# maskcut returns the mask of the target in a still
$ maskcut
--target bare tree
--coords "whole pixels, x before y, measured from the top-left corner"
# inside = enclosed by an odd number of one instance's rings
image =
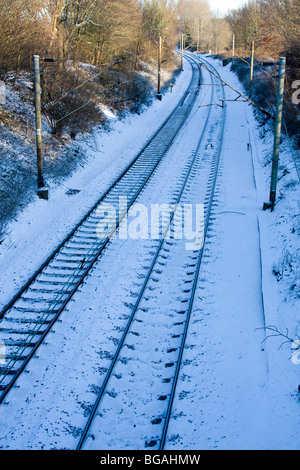
[[[49,29],[49,19],[45,7],[45,3],[41,0],[33,0],[29,1],[23,0],[4,0],[1,2],[0,19],[0,37],[1,41],[0,58],[0,67],[2,76],[8,70],[13,70],[17,71],[22,67],[29,66],[30,60],[30,55],[37,50],[44,50],[47,44]]]
[[[198,50],[204,50],[209,48],[211,39],[212,17],[210,8],[208,2],[205,0],[181,0],[179,4],[179,10],[183,29],[187,38],[189,38],[192,43],[197,46]]]

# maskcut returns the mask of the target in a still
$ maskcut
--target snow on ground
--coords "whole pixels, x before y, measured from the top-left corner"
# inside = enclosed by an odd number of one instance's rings
[[[268,134],[262,139],[251,108],[247,103],[228,103],[224,145],[213,211],[213,222],[209,235],[184,357],[184,365],[174,406],[174,416],[170,424],[168,449],[299,449],[299,399],[297,395],[300,365],[292,361],[291,341],[282,345],[284,337],[266,338],[269,333],[263,328],[273,325],[294,339],[299,333],[299,274],[296,270],[296,255],[299,245],[299,184],[288,146],[284,141],[282,147],[278,202],[273,213],[262,210],[263,202],[268,200],[270,165],[266,163],[272,151],[272,136]],[[51,189],[49,202],[36,198],[9,227],[4,242],[0,245],[1,279],[0,298],[2,306],[32,273],[133,157],[175,105],[189,83],[190,71],[186,66],[184,73],[179,76],[172,91],[141,115],[115,122],[110,133],[95,133],[91,139],[81,143],[87,154],[87,163],[61,187]],[[79,392],[88,372],[86,365],[92,357],[84,356],[79,376],[73,377],[72,367],[68,374],[77,386],[67,394],[63,387],[57,390],[52,389],[60,376],[64,380],[65,369],[57,371],[54,363],[50,375],[39,376],[39,358],[30,366],[31,372],[22,379],[22,388],[13,390],[7,400],[11,403],[0,409],[0,444],[5,448],[42,448],[50,442],[55,447],[55,430],[65,428],[67,446],[77,439],[82,416],[68,416],[70,401],[79,401],[83,409],[94,390],[81,396]],[[84,296],[77,295],[77,310],[73,301],[62,323],[57,324],[55,334],[50,335],[47,346],[49,355],[55,359],[58,344],[65,348],[65,353],[80,356],[82,332],[73,327],[72,320],[84,315],[92,322],[98,310],[105,314],[115,332],[113,338],[108,338],[98,329],[88,332],[90,343],[102,337],[101,352],[107,360],[114,350],[110,348],[119,331],[122,315],[115,320],[112,310],[127,313],[120,308],[120,297],[113,292],[127,290],[133,281],[122,266],[114,265],[114,250],[108,250],[102,272],[83,288]],[[37,398],[43,401],[47,418],[40,432],[26,433]],[[54,407],[65,408],[66,419],[55,423],[55,411],[47,401],[48,395],[42,396],[43,387],[57,396],[64,391]],[[139,246],[131,241],[133,256],[127,261],[132,270],[146,255],[149,244]],[[236,88],[241,86],[230,70],[213,61],[226,81]],[[74,333],[79,351],[68,351],[66,346]],[[97,294],[100,289],[107,291],[107,306]],[[71,196],[66,194],[71,188],[80,191]],[[94,306],[86,303],[94,292]],[[228,89],[225,96],[230,99],[235,96]],[[163,177],[154,189],[163,188]],[[18,433],[18,423],[25,431]],[[24,408],[18,409],[18,403],[24,403]],[[184,149],[177,149],[182,156]],[[42,363],[47,359],[42,355]]]
[[[272,151],[271,140],[266,143],[259,140],[258,128],[248,103],[228,103],[224,147],[213,216],[214,220],[206,249],[206,259],[200,275],[199,293],[195,306],[184,358],[184,367],[174,407],[174,416],[169,429],[172,440],[166,449],[299,449],[299,399],[296,395],[299,381],[299,366],[292,362],[291,341],[279,349],[285,338],[266,338],[269,333],[263,328],[274,325],[285,334],[287,327],[292,338],[299,332],[299,295],[287,294],[288,284],[280,285],[272,273],[274,260],[279,259],[287,241],[292,253],[299,245],[299,235],[290,232],[290,221],[298,212],[299,185],[296,181],[297,176],[288,155],[283,155],[291,173],[289,177],[294,183],[273,213],[262,211],[263,202],[268,200],[268,187],[270,166],[263,168],[263,155]],[[218,70],[224,80],[237,89],[241,87],[231,72],[219,66]],[[226,99],[234,99],[236,94],[226,91]]]
[[[156,241],[148,240],[121,240],[117,239],[112,241],[110,246],[93,269],[89,279],[76,295],[54,328],[55,332],[48,340],[46,346],[39,351],[39,358],[30,364],[30,374],[19,382],[20,387],[9,397],[10,406],[4,408],[0,420],[3,424],[3,433],[2,446],[22,448],[76,448],[79,430],[85,425],[87,411],[93,403],[95,390],[100,387],[104,369],[112,358],[126,320],[143,280],[144,266],[149,264]],[[183,128],[180,139],[164,159],[139,199],[140,203],[147,204],[173,201],[175,187],[178,191],[181,186],[180,179],[186,165],[186,159],[190,158],[190,148],[196,148],[198,139],[197,131],[199,114],[192,119],[194,125]],[[146,363],[157,343],[147,341],[143,348],[136,348],[139,362]],[[112,417],[113,425],[120,431],[126,424],[118,414],[118,410],[124,406],[122,402],[123,393],[118,393],[120,402]],[[100,446],[104,446],[106,442],[116,442],[117,436],[110,436],[112,427],[108,426],[105,438],[101,439]],[[131,351],[130,347],[135,335],[131,335],[123,355]],[[136,392],[142,396],[144,391],[139,381],[135,384]],[[120,433],[117,448],[127,441],[127,433],[122,440]],[[159,328],[160,334],[166,334],[165,328]],[[151,426],[151,421],[145,419],[145,426]],[[66,372],[64,364],[72,364]],[[139,437],[143,446],[144,441],[142,433]],[[46,399],[51,395],[51,407]],[[164,303],[160,308],[164,314]],[[128,394],[128,400],[132,399],[132,394]],[[164,178],[168,174],[167,185]],[[202,117],[206,116],[203,109]],[[173,321],[170,315],[169,323]],[[177,157],[184,154],[184,158]]]
[[[173,88],[173,92],[164,94],[162,102],[156,101],[140,115],[129,115],[123,120],[111,120],[111,132],[95,129],[94,134],[78,142],[80,147],[86,156],[85,165],[57,187],[49,181],[50,188],[48,201],[42,200],[36,196],[33,202],[29,204],[7,228],[0,246],[0,265],[6,268],[0,270],[0,311],[10,299],[71,230],[74,226],[94,204],[105,190],[130,162],[155,131],[159,125],[163,123],[187,88],[191,75],[189,68],[185,74],[179,75]],[[71,190],[71,195],[67,192]]]

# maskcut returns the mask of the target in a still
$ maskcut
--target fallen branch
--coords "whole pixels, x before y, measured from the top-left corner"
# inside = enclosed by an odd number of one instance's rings
[[[296,351],[300,350],[300,339],[298,335],[297,340],[296,340],[288,336],[288,329],[286,330],[286,334],[285,334],[280,331],[279,331],[277,327],[273,325],[270,326],[266,327],[258,328],[255,330],[261,329],[268,330],[274,333],[267,336],[266,336],[262,342],[263,344],[268,338],[272,337],[276,337],[280,336],[287,339],[285,340],[287,341],[283,341],[279,347],[278,350],[286,343],[291,342],[294,347],[292,348]]]

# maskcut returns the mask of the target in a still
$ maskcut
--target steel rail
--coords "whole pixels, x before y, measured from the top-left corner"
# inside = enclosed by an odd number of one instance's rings
[[[0,397],[0,404],[3,400],[25,368],[53,326],[57,319],[86,277],[104,249],[110,241],[108,237],[95,252],[91,256],[92,259],[81,274],[80,263],[75,268],[64,286],[71,287],[70,291],[59,292],[49,308],[37,322],[35,326],[25,340],[21,341],[19,347],[10,359],[9,366],[5,367],[0,370],[0,385],[10,375],[9,383],[3,386]],[[15,304],[29,288],[46,267],[50,266],[51,262],[60,251],[80,228],[103,201],[116,189],[118,184],[129,172],[139,160],[144,152],[150,147],[154,140],[181,108],[190,93],[190,89],[195,79],[195,69],[193,68],[193,73],[189,86],[183,97],[173,111],[155,133],[129,165],[125,169],[70,233],[19,291],[7,305],[5,306],[0,315],[0,319],[5,318],[5,314],[16,305]],[[187,118],[197,95],[197,91],[192,98],[190,105],[178,126],[177,131],[171,138],[165,147],[163,154],[155,163],[141,185],[136,191],[130,203],[133,204],[153,174],[155,170],[169,149]],[[12,370],[14,366],[22,358],[22,365],[15,371]],[[28,343],[28,339],[33,339],[38,335],[38,339],[35,344]],[[30,349],[30,353],[24,358],[22,355],[26,349]],[[57,311],[54,308],[59,300],[61,304]],[[54,318],[48,321],[49,314],[54,314]],[[115,229],[117,229],[121,220],[119,219]],[[67,295],[66,299],[61,301],[63,295]],[[41,332],[41,327],[47,325],[45,329]],[[72,276],[74,281],[71,284]],[[38,311],[34,310],[32,311],[38,313]]]
[[[171,389],[170,398],[168,402],[168,409],[164,420],[164,424],[159,446],[159,450],[164,450],[167,438],[167,434],[172,412],[173,404],[180,372],[185,345],[188,331],[189,324],[192,312],[196,291],[200,270],[205,244],[206,237],[214,194],[220,159],[221,152],[224,133],[226,113],[226,106],[224,110],[219,137],[219,144],[217,154],[217,163],[215,167],[214,175],[212,185],[210,192],[210,196],[205,220],[204,235],[204,242],[203,246],[199,252],[194,279],[193,280],[192,290],[189,302],[185,324],[177,362]],[[222,89],[223,99],[225,96],[224,87]],[[213,67],[216,74],[218,74],[217,70]]]
[[[92,408],[85,426],[83,430],[76,448],[76,450],[81,450],[85,443],[100,404],[106,392],[108,384],[112,376],[115,367],[119,359],[122,348],[128,335],[129,331],[144,295],[155,266],[158,258],[162,250],[165,243],[165,239],[163,235],[154,254],[146,275],[134,305],[127,323],[124,329],[113,358],[107,371],[98,394]],[[191,161],[180,190],[176,200],[172,205],[176,206],[179,204],[188,182],[192,171],[194,167],[198,152],[208,125],[211,112],[211,107],[207,114],[205,123],[198,141],[197,147],[193,154]],[[175,209],[170,216],[168,226],[164,229],[166,234],[175,216]],[[211,91],[211,101],[214,93],[214,90],[212,86]]]
[[[183,103],[185,99],[188,94],[191,82],[188,89],[176,107],[150,139],[134,159],[130,163],[121,173],[117,178],[102,195],[87,213],[84,215],[73,229],[47,258],[22,287],[18,291],[12,298],[2,309],[0,313],[0,319],[4,317],[5,313],[13,306],[17,299],[21,297],[24,292],[42,271],[50,262],[60,250],[70,239],[82,224],[87,220],[90,215],[104,199],[114,188],[129,170],[136,162],[140,156],[150,145],[154,139],[174,114],[177,110]]]

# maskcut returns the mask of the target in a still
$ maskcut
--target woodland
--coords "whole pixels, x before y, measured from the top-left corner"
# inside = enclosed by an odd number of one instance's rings
[[[14,87],[23,72],[32,73],[32,57],[34,53],[47,60],[41,62],[42,71],[43,111],[49,121],[53,135],[58,135],[66,128],[70,128],[71,135],[88,129],[89,123],[101,122],[103,117],[97,105],[100,101],[120,114],[125,108],[137,112],[143,104],[147,104],[153,93],[153,85],[149,81],[147,73],[151,70],[154,77],[157,69],[158,40],[161,36],[162,52],[162,67],[171,74],[167,87],[179,71],[179,61],[176,49],[183,33],[185,47],[190,50],[204,51],[230,58],[232,51],[232,37],[235,36],[235,52],[238,56],[249,57],[251,42],[255,41],[255,56],[257,60],[277,60],[283,54],[288,60],[286,87],[291,97],[293,90],[293,85],[300,75],[299,0],[251,0],[242,7],[232,11],[224,18],[217,11],[213,11],[206,0],[1,0],[0,19],[0,80],[9,80]],[[93,76],[97,79],[85,82]]]

